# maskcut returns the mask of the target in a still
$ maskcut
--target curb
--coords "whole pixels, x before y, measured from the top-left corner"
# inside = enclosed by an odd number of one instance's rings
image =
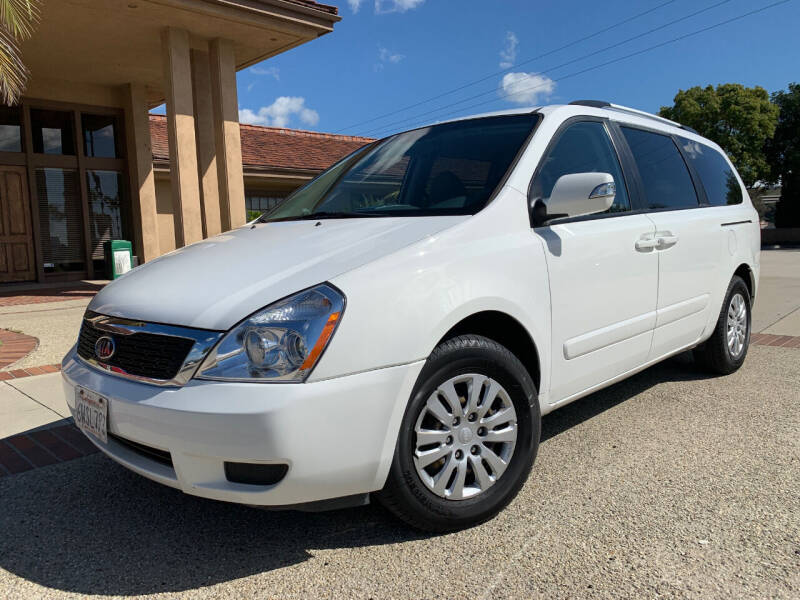
[[[0,440],[0,478],[41,467],[68,461],[99,452],[99,450],[74,424],[70,423],[19,434]]]
[[[62,369],[60,364],[52,364],[48,365],[44,365],[11,370],[12,371],[0,371],[0,381],[8,381],[16,379],[45,374],[58,372]]]
[[[777,335],[773,334],[758,333],[754,334],[751,334],[751,344],[766,346],[789,348],[795,348],[800,349],[800,336]]]

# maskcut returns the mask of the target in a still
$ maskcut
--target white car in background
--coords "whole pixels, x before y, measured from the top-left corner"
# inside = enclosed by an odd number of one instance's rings
[[[746,357],[758,277],[760,242],[758,217],[733,166],[718,146],[678,123],[603,102],[581,102],[467,118],[399,133],[354,152],[253,223],[158,258],[106,286],[89,305],[77,344],[62,361],[64,386],[76,422],[109,457],[143,476],[197,496],[252,505],[314,509],[365,503],[371,495],[412,526],[440,532],[485,522],[510,502],[527,479],[537,452],[542,415],[689,348],[709,371],[724,374],[736,370]]]

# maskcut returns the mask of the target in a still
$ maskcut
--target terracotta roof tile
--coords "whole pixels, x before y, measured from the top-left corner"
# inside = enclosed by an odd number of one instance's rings
[[[243,167],[260,168],[297,169],[321,171],[331,165],[339,159],[362,146],[373,141],[372,138],[331,134],[291,129],[240,124]],[[150,114],[150,125],[153,160],[169,160],[166,116]]]

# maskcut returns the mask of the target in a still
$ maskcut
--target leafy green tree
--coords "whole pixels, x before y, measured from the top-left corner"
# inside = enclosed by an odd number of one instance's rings
[[[800,227],[800,83],[791,83],[786,91],[775,92],[772,96],[773,103],[780,108],[780,114],[774,137],[766,144],[766,155],[772,169],[772,182],[780,182],[782,187],[781,198],[777,204],[775,218],[776,227]]]
[[[22,60],[19,44],[32,36],[35,27],[39,20],[39,8],[40,0],[0,0],[0,102],[9,105],[16,103],[24,91],[27,83],[28,71]]]
[[[698,86],[679,91],[674,98],[674,105],[661,108],[660,115],[692,127],[702,135],[716,142],[727,152],[747,187],[752,187],[757,181],[768,179],[771,171],[764,152],[765,141],[772,137],[777,123],[779,108],[770,101],[768,92],[760,87],[747,88],[740,84],[728,83],[702,88]]]

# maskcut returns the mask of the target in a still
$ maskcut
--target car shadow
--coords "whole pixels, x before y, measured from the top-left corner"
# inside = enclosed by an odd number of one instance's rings
[[[641,393],[658,384],[671,381],[688,381],[708,379],[714,377],[699,369],[694,363],[691,350],[670,358],[626,379],[558,409],[544,417],[542,421],[541,444],[583,422],[588,420]]]
[[[274,512],[196,498],[146,480],[99,454],[13,476],[0,478],[0,568],[48,588],[81,594],[130,595],[177,592],[217,584],[301,563],[313,556],[315,550],[389,544],[431,537],[405,527],[376,505],[324,513]],[[661,382],[704,378],[699,372],[676,359],[647,370],[631,378],[560,409],[543,419],[542,442],[550,439]]]

